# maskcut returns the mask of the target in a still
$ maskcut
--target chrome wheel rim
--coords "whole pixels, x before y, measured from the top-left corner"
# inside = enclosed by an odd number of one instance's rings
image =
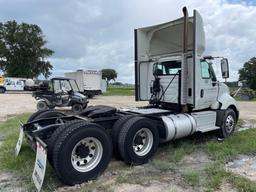
[[[144,155],[148,154],[151,149],[153,145],[153,135],[151,131],[147,128],[143,128],[136,132],[136,133],[133,139],[133,150],[136,155],[140,156],[144,156]]]
[[[74,147],[71,154],[71,162],[74,169],[80,172],[86,172],[90,171],[96,167],[99,163],[102,157],[103,152],[103,148],[101,142],[96,138],[92,137],[88,137],[79,141]]]
[[[229,134],[230,133],[233,131],[235,123],[234,119],[232,115],[228,115],[226,119],[226,130]]]

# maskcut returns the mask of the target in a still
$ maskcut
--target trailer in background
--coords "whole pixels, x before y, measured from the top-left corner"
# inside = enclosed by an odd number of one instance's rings
[[[89,97],[93,97],[93,96],[101,94],[104,92],[106,92],[106,81],[104,80],[102,80],[102,75],[101,71],[93,70],[76,70],[78,71],[65,73],[65,77],[75,79],[81,92],[82,92]]]

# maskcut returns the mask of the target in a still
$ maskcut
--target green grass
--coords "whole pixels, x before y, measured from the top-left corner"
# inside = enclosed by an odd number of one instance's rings
[[[199,171],[195,170],[196,171],[187,171],[187,172],[183,174],[184,179],[188,184],[195,185],[199,185],[200,178],[200,174]]]
[[[102,95],[107,96],[134,96],[135,91],[134,88],[135,87],[124,87],[126,86],[121,87],[111,86],[111,85],[107,88],[107,92]]]
[[[230,160],[240,154],[251,155],[255,155],[256,153],[256,130],[254,129],[250,129],[241,132],[237,132],[232,136],[222,142],[211,141],[207,143],[207,151],[211,159],[218,161],[225,162]]]
[[[25,191],[34,191],[34,186],[31,180],[34,163],[36,154],[25,144],[25,140],[23,141],[23,145],[20,152],[19,156],[17,157],[14,156],[14,152],[15,146],[17,142],[19,133],[19,121],[26,122],[30,114],[26,113],[28,114],[19,115],[15,117],[9,119],[5,122],[0,122],[0,135],[4,135],[4,142],[0,146],[0,170],[7,171],[12,173],[19,178],[20,183],[18,185],[23,187]],[[54,172],[48,164],[46,175],[46,182],[44,183],[44,187],[45,191],[51,191],[61,184],[56,177]]]

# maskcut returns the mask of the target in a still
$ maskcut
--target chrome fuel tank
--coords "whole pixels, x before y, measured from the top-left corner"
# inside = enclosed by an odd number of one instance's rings
[[[172,140],[187,136],[193,134],[196,130],[196,122],[194,118],[190,115],[185,113],[181,114],[171,115],[161,117],[164,124],[166,128],[166,137],[167,138],[163,139],[163,142]]]

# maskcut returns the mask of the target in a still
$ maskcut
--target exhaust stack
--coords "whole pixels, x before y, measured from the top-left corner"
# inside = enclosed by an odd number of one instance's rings
[[[187,48],[188,34],[188,12],[186,7],[183,7],[182,11],[183,10],[184,19],[184,23],[183,36],[183,53],[186,53],[187,52]]]

